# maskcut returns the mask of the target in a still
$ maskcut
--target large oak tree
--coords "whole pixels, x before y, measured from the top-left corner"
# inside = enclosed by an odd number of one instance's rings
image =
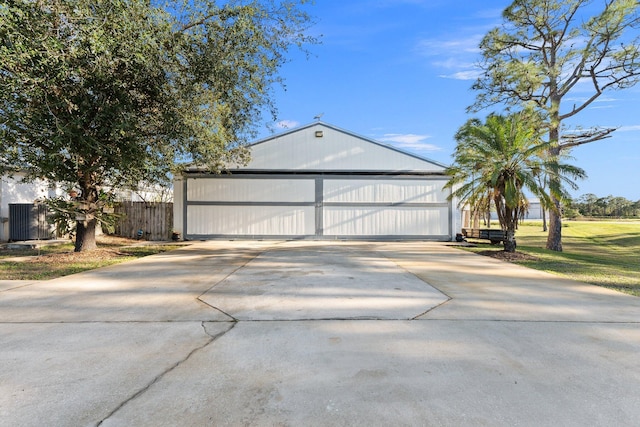
[[[271,89],[279,80],[278,69],[286,61],[289,48],[316,41],[304,32],[311,22],[303,6],[304,0],[256,0],[240,1],[188,0],[163,5],[151,0],[0,0],[0,174],[21,172],[29,179],[42,178],[67,185],[79,192],[78,200],[66,205],[76,211],[77,226],[76,251],[95,249],[95,227],[103,212],[104,189],[134,186],[140,182],[164,183],[182,162],[195,162],[215,171],[232,162],[242,162],[248,156],[242,145],[251,137],[263,112],[275,113]]]
[[[469,110],[474,111],[488,107],[503,106],[520,108],[524,105],[537,108],[543,115],[547,129],[550,155],[556,157],[577,146],[606,138],[615,129],[609,128],[589,128],[585,131],[561,133],[565,121],[583,111],[606,91],[628,88],[637,83],[640,76],[640,37],[638,33],[640,4],[635,0],[515,0],[503,13],[504,24],[490,31],[483,39],[480,46],[483,55],[482,74],[473,87],[479,92],[476,103]],[[547,248],[561,252],[561,200],[554,196],[551,210]]]

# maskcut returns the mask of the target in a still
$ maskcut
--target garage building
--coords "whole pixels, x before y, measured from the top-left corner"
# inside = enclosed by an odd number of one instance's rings
[[[186,239],[242,238],[247,239],[355,239],[379,240],[392,239],[451,240],[458,228],[455,205],[446,199],[450,191],[442,189],[448,179],[444,165],[399,150],[322,122],[316,122],[251,144],[251,161],[246,165],[221,174],[204,173],[196,168],[189,169],[174,182],[174,228]]]

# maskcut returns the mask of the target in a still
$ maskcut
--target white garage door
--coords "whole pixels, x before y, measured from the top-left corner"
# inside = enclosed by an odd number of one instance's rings
[[[325,179],[323,189],[323,229],[325,235],[354,236],[436,236],[449,235],[449,205],[442,190],[443,181],[419,179],[368,179]]]
[[[189,177],[184,181],[184,228],[186,238],[244,237],[249,238],[292,238],[417,238],[447,240],[451,237],[451,203],[446,200],[447,195],[441,188],[447,182],[441,177],[416,176],[288,175],[274,176],[270,175],[228,176],[215,176]]]

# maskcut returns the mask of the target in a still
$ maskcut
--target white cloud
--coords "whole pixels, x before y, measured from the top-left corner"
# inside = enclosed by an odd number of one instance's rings
[[[474,35],[466,38],[443,40],[445,39],[424,39],[419,42],[417,48],[420,53],[427,56],[436,56],[440,55],[455,56],[462,54],[476,54],[480,53],[479,45],[483,35]]]
[[[292,120],[281,120],[275,124],[275,127],[281,129],[289,129],[298,127],[300,124],[299,122]]]
[[[469,61],[461,61],[460,58],[448,58],[438,61],[433,61],[432,64],[434,66],[440,68],[452,70],[471,69],[476,68],[476,63]]]
[[[616,102],[621,100],[619,98],[607,97],[599,97],[599,98],[594,101],[594,102],[598,103],[605,102]]]
[[[422,141],[429,138],[429,135],[404,134],[386,134],[380,139],[383,141],[394,142],[401,143],[410,144]]]
[[[423,142],[431,137],[428,135],[406,134],[385,134],[379,139],[382,141],[391,143],[392,146],[406,151],[419,152],[425,152],[438,151],[443,149],[435,145]]]
[[[640,125],[632,125],[628,126],[623,126],[621,127],[616,131],[621,132],[631,132],[640,131]]]
[[[574,96],[567,97],[563,99],[563,102],[580,104],[586,102],[591,96],[578,96],[572,95]],[[607,103],[620,101],[620,99],[618,98],[601,96],[596,99],[593,103]]]
[[[460,80],[475,80],[480,76],[481,71],[476,64],[480,57],[480,53],[479,44],[483,36],[479,34],[475,34],[470,36],[453,39],[424,39],[419,42],[416,49],[419,54],[428,58],[431,62],[431,66],[441,70],[449,71],[438,76],[442,78]]]
[[[477,70],[469,70],[465,71],[462,71],[451,74],[447,74],[439,75],[439,77],[448,79],[463,80],[467,81],[472,80],[478,79],[481,75],[481,71]]]

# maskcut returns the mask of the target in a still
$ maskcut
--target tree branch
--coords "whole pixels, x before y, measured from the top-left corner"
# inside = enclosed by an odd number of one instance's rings
[[[559,147],[560,150],[566,150],[571,148],[611,137],[613,132],[618,128],[604,128],[602,129],[594,129],[580,133],[563,136],[560,142]]]

